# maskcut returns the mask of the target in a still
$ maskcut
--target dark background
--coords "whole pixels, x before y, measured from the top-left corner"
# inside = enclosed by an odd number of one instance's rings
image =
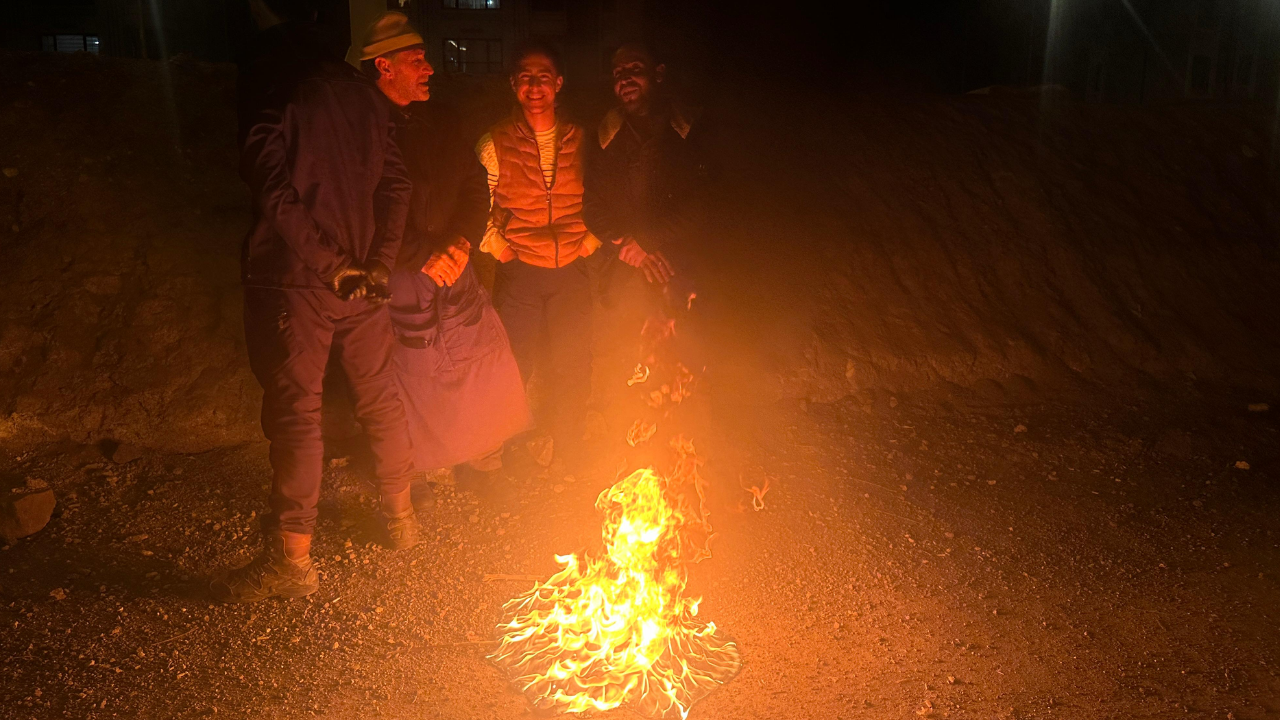
[[[1063,85],[1089,101],[1129,103],[1198,98],[1274,101],[1280,77],[1276,38],[1280,30],[1280,11],[1271,4],[1247,0],[903,0],[896,2],[799,3],[697,2],[652,0],[628,5],[640,8],[641,21],[626,33],[652,41],[682,72],[685,80],[709,88],[726,79],[783,81],[792,86],[960,93],[995,85],[1032,86],[1047,83]],[[217,63],[234,60],[252,30],[246,0],[9,0],[0,11],[0,47],[16,50],[41,50],[42,38],[62,33],[80,33],[101,38],[101,54],[156,58],[181,54]],[[601,32],[601,18],[622,5],[616,0],[508,0],[504,6],[529,18],[538,13],[562,18],[551,40],[576,46]],[[334,38],[335,49],[345,49],[352,23],[347,1],[315,0],[320,20]],[[429,5],[435,14],[443,0],[410,0],[403,10],[421,18]],[[615,39],[611,35],[591,50],[602,66]],[[513,30],[517,38],[536,36],[546,27],[529,22]],[[576,81],[599,82],[602,72]]]

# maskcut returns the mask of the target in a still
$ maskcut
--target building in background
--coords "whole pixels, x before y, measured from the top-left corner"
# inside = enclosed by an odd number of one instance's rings
[[[610,53],[623,41],[639,36],[644,26],[644,0],[350,0],[352,44],[357,44],[365,29],[378,14],[389,9],[405,12],[424,37],[429,61],[440,71],[476,75],[502,74],[506,69],[510,54],[520,43],[533,39],[551,43],[562,52],[566,74],[577,82],[592,83],[604,78]]]
[[[231,59],[232,47],[229,18],[235,4],[222,0],[6,0],[0,13],[0,45],[12,50],[68,52],[84,51],[97,54],[154,59],[180,54],[216,61]]]
[[[1274,100],[1280,83],[1280,4],[1272,0],[1039,0],[1027,56],[1041,61],[1040,83],[1064,85],[1092,102],[1142,103],[1183,98]]]
[[[24,51],[87,52],[111,56],[156,59],[183,55],[206,61],[221,62],[234,60],[241,46],[255,31],[246,0],[0,0],[0,49]],[[334,39],[335,50],[345,50],[350,32],[350,12],[346,0],[315,0],[321,30]]]

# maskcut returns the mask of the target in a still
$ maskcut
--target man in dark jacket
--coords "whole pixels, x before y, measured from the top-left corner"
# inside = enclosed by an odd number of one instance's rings
[[[606,320],[600,324],[596,360],[609,377],[626,377],[635,366],[634,346],[648,321],[672,316],[673,311],[688,309],[693,289],[695,246],[703,212],[704,167],[688,113],[670,100],[663,91],[665,69],[643,45],[627,44],[612,55],[615,104],[598,126],[595,146],[586,161],[583,216],[588,228],[616,252],[596,266],[596,292],[601,295]],[[605,403],[626,402],[625,396],[610,393]],[[682,345],[690,336],[682,320],[679,341]],[[684,355],[686,366],[697,367],[691,354]]]
[[[297,597],[316,591],[319,582],[309,554],[322,473],[321,388],[331,350],[335,352],[351,385],[356,413],[371,441],[382,500],[382,509],[392,548],[416,543],[418,532],[408,491],[411,468],[404,414],[391,366],[391,327],[385,302],[389,272],[399,249],[411,187],[392,132],[391,107],[375,86],[346,64],[324,60],[305,72],[288,93],[270,89],[260,96],[273,99],[253,113],[241,151],[241,172],[253,195],[255,220],[242,249],[246,340],[252,370],[264,389],[262,420],[274,472],[263,552],[249,564],[215,581],[210,589],[217,600],[247,602],[274,596]]]
[[[690,139],[692,117],[662,92],[665,68],[644,45],[626,43],[612,57],[614,92],[618,104],[602,119],[597,134],[598,147],[587,157],[583,216],[589,230],[603,242],[615,244],[619,261],[640,270],[650,283],[663,284],[688,270],[689,248],[702,214],[703,167],[694,143]]]
[[[413,186],[404,240],[391,280],[391,319],[397,342],[393,351],[396,375],[405,405],[415,467],[421,471],[458,465],[481,474],[500,469],[502,444],[531,423],[521,377],[505,331],[469,259],[469,251],[482,241],[489,210],[489,194],[484,170],[451,114],[429,101],[432,70],[419,37],[402,13],[386,12],[371,25],[361,52],[363,70],[395,106],[396,134]]]

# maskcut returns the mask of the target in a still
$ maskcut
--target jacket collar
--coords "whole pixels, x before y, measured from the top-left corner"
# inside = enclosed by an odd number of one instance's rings
[[[598,136],[600,147],[605,148],[612,142],[626,120],[626,113],[619,107],[613,107],[602,119],[598,129]],[[677,103],[671,103],[667,109],[671,126],[682,139],[686,139],[692,127],[692,112]]]

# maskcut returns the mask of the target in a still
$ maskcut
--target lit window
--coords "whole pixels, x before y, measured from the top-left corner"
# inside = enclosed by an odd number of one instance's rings
[[[443,44],[444,67],[448,72],[480,74],[502,73],[503,57],[502,40],[469,38],[471,39],[444,39]]]
[[[493,10],[500,9],[501,4],[501,0],[443,0],[443,8],[450,9],[479,10]]]
[[[64,53],[87,52],[97,54],[100,50],[100,41],[99,36],[59,34],[42,36],[41,41],[42,50],[48,52],[60,52]]]

